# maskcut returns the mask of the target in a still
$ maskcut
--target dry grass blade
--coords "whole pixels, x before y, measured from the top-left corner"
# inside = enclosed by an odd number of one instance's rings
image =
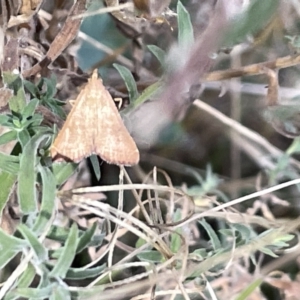
[[[74,19],[72,17],[85,11],[86,4],[86,0],[78,0],[73,6],[72,10],[71,10],[69,15],[61,30],[52,43],[44,59],[40,62],[35,65],[30,69],[23,72],[23,76],[24,78],[32,76],[36,74],[41,71],[43,67],[47,66],[55,60],[69,45],[73,41],[77,34],[81,24],[81,19],[72,20]]]

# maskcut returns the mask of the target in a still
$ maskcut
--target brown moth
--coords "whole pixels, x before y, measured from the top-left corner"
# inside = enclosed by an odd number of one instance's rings
[[[128,132],[122,120],[111,96],[104,86],[101,79],[97,76],[97,70],[95,70],[84,89],[80,93],[77,98],[74,105],[69,114],[63,127],[56,138],[50,150],[53,159],[64,160],[68,160],[78,162],[92,154],[97,154],[105,161],[112,164],[121,165],[136,165],[139,161],[139,152],[133,139]]]

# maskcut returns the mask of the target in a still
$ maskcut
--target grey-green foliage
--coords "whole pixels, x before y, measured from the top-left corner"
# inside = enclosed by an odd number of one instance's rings
[[[55,115],[64,116],[61,110],[62,103],[55,98],[56,94],[55,82],[54,78],[48,79],[42,78],[37,85],[28,81],[24,82],[18,75],[3,74],[7,84],[14,92],[14,96],[9,100],[11,111],[0,115],[0,124],[9,130],[0,136],[0,144],[4,145],[10,142],[14,142],[15,146],[10,154],[0,153],[0,208],[1,214],[6,213],[4,209],[12,194],[14,193],[19,204],[21,214],[21,218],[15,232],[16,236],[7,233],[0,229],[0,248],[5,250],[0,253],[0,268],[3,269],[9,264],[20,254],[20,268],[27,255],[33,255],[25,272],[20,273],[14,286],[8,292],[5,299],[14,299],[22,297],[28,298],[59,299],[71,299],[70,293],[62,281],[67,278],[77,281],[98,276],[105,268],[105,264],[92,268],[71,268],[72,263],[78,253],[84,251],[89,247],[100,247],[105,235],[98,232],[98,227],[96,223],[88,230],[79,230],[75,223],[69,228],[61,228],[53,224],[54,217],[57,212],[57,192],[56,188],[63,184],[75,171],[77,164],[66,162],[61,164],[52,161],[49,157],[49,147],[54,137],[54,130],[43,124],[43,116],[35,112],[39,104],[50,108]],[[49,244],[61,243],[60,251],[49,251]],[[31,287],[32,279],[40,278],[37,287]],[[25,100],[25,90],[27,91],[28,104]],[[48,243],[45,243],[44,235],[48,237]]]

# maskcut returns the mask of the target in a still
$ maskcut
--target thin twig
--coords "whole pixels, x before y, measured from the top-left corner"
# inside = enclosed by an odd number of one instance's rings
[[[203,79],[205,81],[216,81],[239,77],[247,75],[259,75],[265,73],[264,69],[266,68],[275,70],[276,69],[280,69],[289,67],[294,66],[300,63],[300,53],[295,55],[291,55],[279,58],[275,60],[254,64],[253,64],[239,68],[226,70],[222,71],[216,71],[208,73]]]
[[[206,217],[212,213],[215,212],[220,211],[224,209],[241,203],[252,199],[260,197],[267,194],[270,194],[276,191],[295,185],[300,184],[300,179],[298,178],[293,180],[282,183],[257,192],[238,198],[215,207],[208,210],[207,211],[195,214],[188,220],[179,225],[181,226],[180,227],[184,226],[196,220]],[[174,227],[178,227],[180,226],[176,226]]]
[[[194,101],[193,105],[208,113],[213,116],[225,125],[232,129],[233,129],[244,137],[259,145],[267,151],[271,155],[277,159],[285,153],[279,149],[271,144],[267,140],[257,133],[251,130],[237,122],[226,116],[217,110],[202,101],[198,99]],[[300,162],[292,158],[291,159],[291,163],[298,168],[300,168]]]
[[[268,142],[267,140],[257,133],[240,124],[240,123],[228,117],[209,105],[198,99],[193,102],[193,105],[219,120],[222,123],[232,129],[233,129],[241,135],[258,144],[265,149],[272,155],[276,157],[280,156],[284,153],[283,152]]]

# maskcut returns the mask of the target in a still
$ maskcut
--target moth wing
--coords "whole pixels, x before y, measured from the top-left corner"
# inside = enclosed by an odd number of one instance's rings
[[[108,91],[104,88],[102,97],[98,99],[99,103],[98,114],[98,119],[97,133],[95,139],[95,143],[96,153],[106,162],[118,165],[134,165],[138,163],[139,159],[139,152],[135,143],[126,128],[121,118],[113,100]]]
[[[93,102],[90,96],[88,95],[87,90],[88,84],[80,93],[77,98],[74,105],[71,110],[61,130],[55,140],[52,146],[50,151],[53,158],[63,159],[67,159],[73,161],[78,162],[92,153],[93,149],[93,139],[94,133],[93,133],[95,124],[91,124],[93,117],[91,114],[95,112],[95,108],[91,106],[93,106]]]

